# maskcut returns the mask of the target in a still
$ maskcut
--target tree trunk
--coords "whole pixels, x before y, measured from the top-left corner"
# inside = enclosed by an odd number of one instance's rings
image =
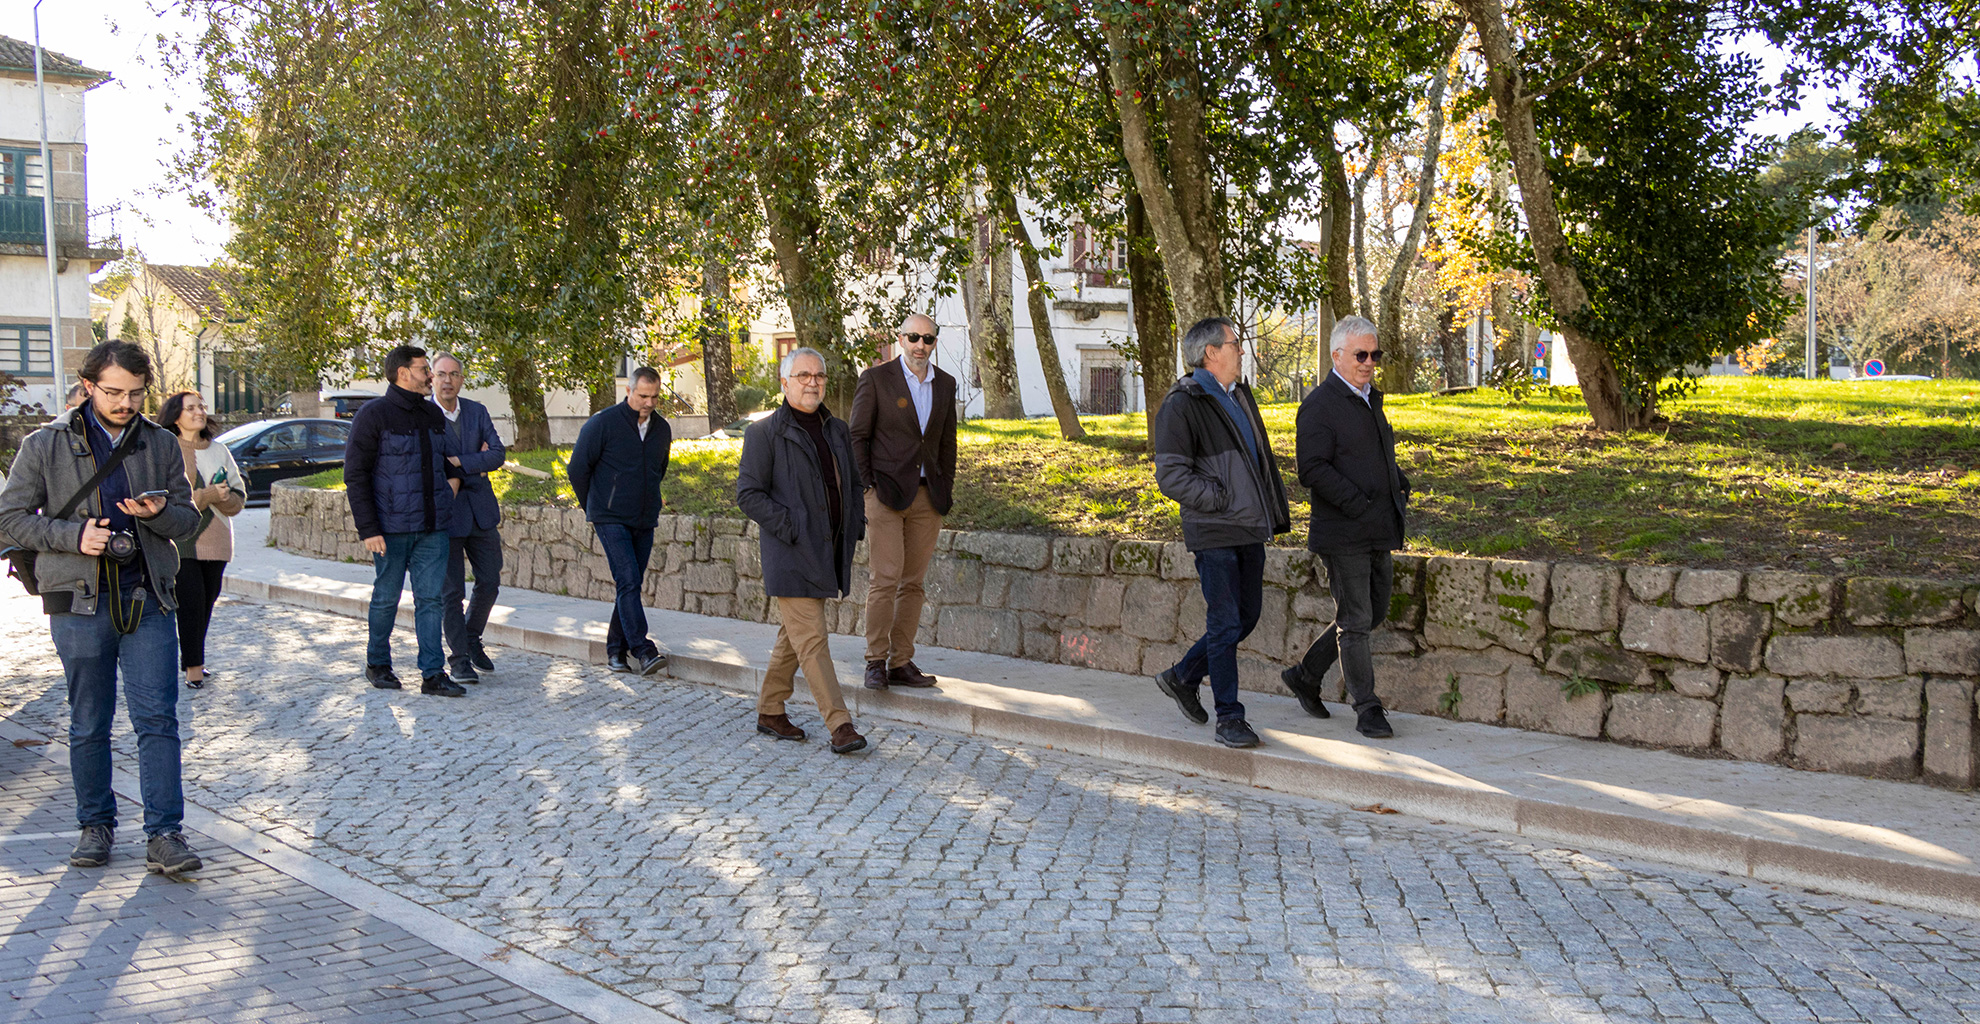
[[[521,342],[502,355],[499,361],[500,373],[509,398],[515,433],[510,446],[517,451],[548,449],[551,445],[545,398],[539,371],[529,352],[530,345]]]
[[[1496,346],[1495,359],[1498,365],[1523,364],[1521,338],[1513,308],[1511,283],[1502,276],[1493,284],[1491,294],[1491,316]],[[1509,197],[1510,177],[1508,168],[1494,159],[1491,169],[1491,207],[1495,222]],[[1509,226],[1498,222],[1495,227],[1504,228]]]
[[[727,265],[715,258],[704,262],[701,295],[701,328],[702,362],[709,429],[713,431],[736,419],[738,414],[734,397],[735,382],[729,326],[730,274]]]
[[[1077,440],[1086,436],[1067,387],[1051,325],[1046,286],[1037,250],[1022,219],[1013,192],[1007,188],[996,189],[1000,217],[1008,226],[1007,231],[1017,246],[1027,283],[1027,303],[1036,345],[1052,406],[1064,440]]]
[[[1358,223],[1351,213],[1352,202],[1344,160],[1329,139],[1325,144],[1322,169],[1325,181],[1327,218],[1323,228],[1322,245],[1325,252],[1328,292],[1326,305],[1331,313],[1321,334],[1324,339],[1332,320],[1350,315],[1354,312],[1353,284],[1351,278],[1351,250],[1358,250],[1359,232],[1355,230],[1351,239],[1350,222]]]
[[[1177,334],[1164,268],[1149,231],[1145,207],[1131,180],[1126,189],[1126,230],[1128,237],[1127,267],[1130,280],[1132,310],[1137,338],[1137,356],[1142,383],[1147,436],[1153,438],[1155,415],[1176,377]]]
[[[971,229],[972,260],[964,276],[964,299],[970,322],[970,344],[979,382],[984,393],[984,417],[995,419],[1022,419],[1025,415],[1015,358],[1011,250],[1000,229],[999,218],[980,210]]]
[[[1434,194],[1436,170],[1440,154],[1444,118],[1442,103],[1450,67],[1447,61],[1435,72],[1427,99],[1426,133],[1413,216],[1379,296],[1378,345],[1388,353],[1402,355],[1404,347],[1401,328],[1402,294],[1406,287],[1409,273],[1416,261],[1418,246],[1427,223]],[[1397,380],[1384,373],[1385,390],[1406,394],[1414,388],[1414,359],[1402,358],[1395,361]]]
[[[615,376],[607,376],[596,380],[588,390],[589,411],[594,414],[615,405],[619,399]]]
[[[1574,325],[1590,303],[1585,286],[1568,260],[1569,251],[1537,131],[1531,96],[1522,96],[1523,74],[1507,27],[1501,0],[1456,0],[1479,34],[1480,50],[1487,64],[1487,89],[1492,98],[1518,184],[1536,265],[1559,331],[1566,344],[1595,427],[1604,431],[1624,430],[1647,422],[1655,407],[1650,403],[1632,411],[1627,405],[1616,366],[1606,350]]]
[[[1365,319],[1373,320],[1370,280],[1365,241],[1366,214],[1365,205],[1365,180],[1360,188],[1356,189],[1353,198],[1353,236],[1352,241],[1356,274],[1358,283],[1358,298],[1357,313]]]
[[[1163,60],[1162,85],[1146,84],[1124,25],[1107,22],[1103,27],[1109,53],[1109,77],[1120,96],[1115,106],[1122,131],[1122,149],[1156,238],[1179,322],[1186,324],[1227,313],[1220,227],[1214,207],[1215,190],[1208,159],[1200,75],[1183,57]],[[1150,116],[1159,92],[1163,120],[1159,134],[1167,145],[1158,153],[1158,131]],[[1178,81],[1181,88],[1171,88],[1166,81]]]

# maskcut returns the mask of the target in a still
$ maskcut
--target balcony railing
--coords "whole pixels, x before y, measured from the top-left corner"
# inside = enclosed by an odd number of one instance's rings
[[[45,243],[43,198],[34,196],[0,195],[0,242],[40,245]],[[56,199],[55,204],[57,243],[73,243],[82,241],[86,236],[86,214],[81,201]]]

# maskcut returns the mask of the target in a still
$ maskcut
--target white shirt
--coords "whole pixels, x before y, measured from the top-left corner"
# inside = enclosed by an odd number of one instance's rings
[[[931,363],[926,380],[917,379],[904,356],[899,359],[911,398],[914,404],[921,433],[926,432],[932,411],[932,386],[934,369]]]
[[[650,413],[648,416],[639,419],[637,425],[638,435],[643,442],[646,438],[652,417]]]
[[[1372,383],[1366,387],[1357,387],[1340,374],[1337,368],[1330,372],[1342,381],[1353,392],[1372,408]]]
[[[449,422],[457,422],[463,408],[457,398],[455,406],[451,411],[434,396],[431,400],[440,407],[444,415]]]

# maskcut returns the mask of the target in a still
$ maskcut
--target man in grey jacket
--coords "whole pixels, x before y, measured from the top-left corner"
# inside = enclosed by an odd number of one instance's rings
[[[35,582],[50,618],[51,638],[63,664],[71,707],[70,758],[81,836],[69,862],[91,868],[108,863],[116,821],[109,740],[120,668],[128,713],[136,735],[148,870],[173,877],[202,867],[180,833],[184,811],[176,705],[179,683],[175,585],[180,561],[174,541],[192,539],[200,525],[176,436],[139,414],[153,379],[149,357],[135,344],[112,340],[90,350],[80,373],[89,399],[24,439],[0,496],[0,532],[13,544],[36,552]],[[108,465],[110,469],[67,517],[54,516]]]
[[[759,527],[762,577],[767,595],[776,599],[781,624],[758,702],[757,731],[783,740],[804,741],[806,733],[791,722],[784,709],[800,664],[830,734],[830,749],[843,755],[865,748],[866,742],[853,725],[831,659],[823,603],[849,592],[854,549],[864,533],[863,491],[847,425],[822,404],[826,376],[823,355],[801,347],[783,358],[780,368],[784,402],[772,415],[751,425],[746,431],[737,484],[737,504]]]
[[[1233,322],[1221,317],[1202,320],[1185,332],[1182,347],[1186,365],[1195,368],[1172,388],[1158,412],[1155,426],[1156,476],[1161,491],[1180,505],[1185,544],[1194,556],[1206,605],[1206,630],[1177,665],[1158,674],[1157,685],[1195,723],[1209,720],[1197,694],[1201,679],[1209,675],[1217,713],[1216,740],[1229,747],[1254,747],[1261,741],[1245,720],[1245,709],[1238,699],[1237,647],[1255,627],[1262,612],[1264,545],[1273,535],[1290,531],[1290,515],[1283,485],[1260,414],[1248,387],[1239,381],[1244,353]]]

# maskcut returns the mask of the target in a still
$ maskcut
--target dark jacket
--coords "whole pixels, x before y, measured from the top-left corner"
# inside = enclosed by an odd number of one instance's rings
[[[576,498],[592,524],[615,524],[637,529],[654,529],[662,509],[661,485],[669,467],[672,429],[658,412],[650,413],[646,438],[640,437],[637,412],[624,401],[589,417],[581,429],[569,461],[568,474]]]
[[[444,408],[441,413],[447,431],[460,460],[459,472],[461,487],[455,498],[455,509],[450,534],[455,537],[466,537],[477,529],[494,530],[501,521],[500,506],[486,473],[500,468],[506,462],[506,449],[484,405],[463,397],[457,400],[459,412],[455,420],[446,422]]]
[[[1248,417],[1263,455],[1264,467],[1254,460],[1225,404],[1189,375],[1177,381],[1162,403],[1155,422],[1156,479],[1162,493],[1179,503],[1186,547],[1192,551],[1267,542],[1273,535],[1290,531],[1290,516],[1284,486],[1255,402],[1246,384],[1237,384],[1232,397]]]
[[[955,378],[931,365],[931,410],[927,430],[924,434],[907,384],[901,357],[862,372],[857,384],[848,425],[860,479],[889,509],[906,510],[913,502],[921,479],[925,474],[933,509],[945,516],[952,506],[956,456]]]
[[[1382,391],[1373,388],[1367,404],[1336,374],[1331,372],[1302,402],[1296,419],[1296,445],[1299,482],[1311,490],[1311,513],[1308,549],[1319,554],[1359,554],[1403,548],[1406,533],[1405,514],[1411,484],[1396,462],[1394,434],[1382,409]]]
[[[53,520],[46,514],[58,511],[98,470],[80,408],[65,412],[24,439],[0,495],[0,542],[37,550],[35,579],[48,609],[67,601],[69,613],[95,615],[99,585],[99,557],[81,554],[82,528],[87,520],[105,517],[100,490],[87,496],[67,520]],[[175,541],[193,538],[199,527],[200,514],[193,504],[176,435],[139,415],[119,443],[140,445],[121,462],[132,495],[162,489],[170,491],[165,509],[149,520],[134,521],[151,587],[164,608],[176,609],[175,583],[180,560]]]
[[[347,496],[360,539],[389,534],[451,531],[454,510],[454,493],[447,480],[462,474],[446,460],[457,453],[448,435],[443,414],[426,396],[391,384],[382,399],[365,402],[353,418],[346,448],[344,472]]]
[[[744,513],[759,525],[762,576],[768,597],[837,598],[849,592],[854,549],[864,533],[863,489],[856,471],[848,427],[821,404],[826,439],[838,467],[838,481],[826,481],[813,440],[785,406],[746,428],[737,485],[737,500]],[[843,514],[836,547],[825,486],[840,486]]]

